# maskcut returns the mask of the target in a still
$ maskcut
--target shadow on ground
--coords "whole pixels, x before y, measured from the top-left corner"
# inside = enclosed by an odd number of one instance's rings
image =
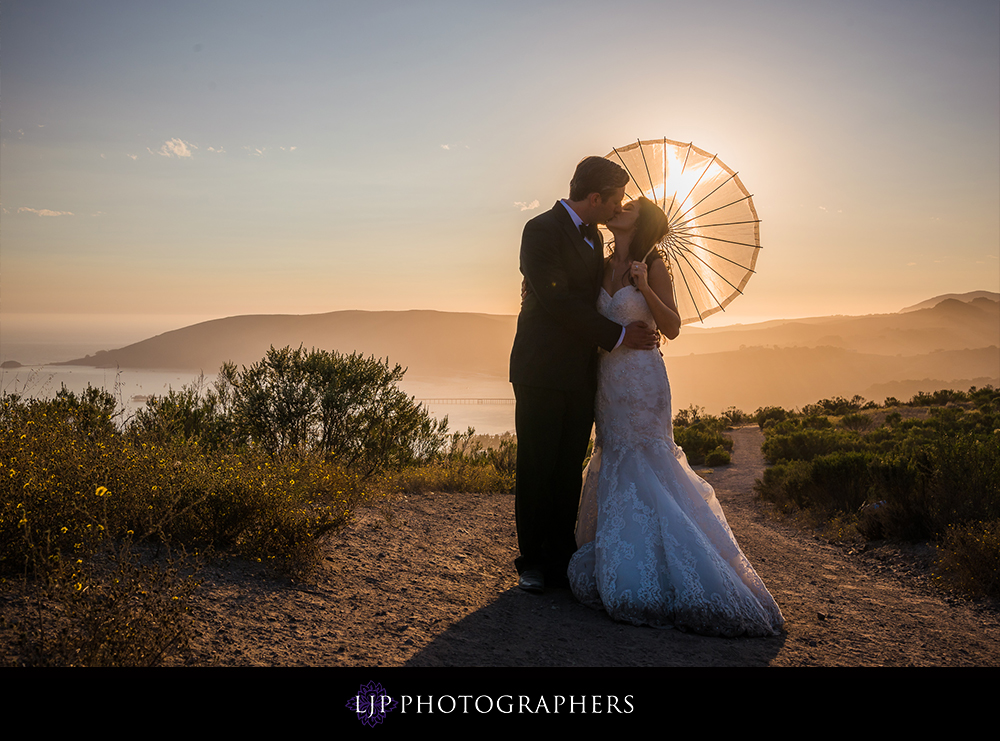
[[[568,589],[551,590],[542,595],[532,595],[513,587],[500,594],[495,602],[472,613],[449,628],[407,661],[405,665],[415,667],[447,666],[534,667],[666,667],[767,666],[784,645],[785,637],[726,639],[689,634],[673,629],[658,629],[615,623],[604,613],[578,604]]]

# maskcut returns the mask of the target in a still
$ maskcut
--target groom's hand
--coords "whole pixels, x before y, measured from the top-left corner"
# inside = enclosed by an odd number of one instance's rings
[[[658,345],[658,333],[644,322],[638,321],[631,324],[625,327],[625,335],[621,344],[632,349],[643,350],[655,349]]]

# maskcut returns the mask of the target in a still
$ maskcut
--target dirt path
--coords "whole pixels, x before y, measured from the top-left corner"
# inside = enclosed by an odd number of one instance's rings
[[[876,553],[860,558],[767,517],[752,495],[752,484],[764,468],[757,428],[736,429],[733,465],[704,474],[714,486],[740,544],[778,602],[787,621],[785,636],[763,639],[722,639],[615,624],[603,613],[578,605],[567,589],[536,596],[517,590],[512,560],[516,554],[512,496],[437,494],[401,497],[392,504],[391,518],[374,509],[361,512],[354,523],[331,541],[323,567],[310,584],[290,584],[253,570],[209,569],[193,606],[194,632],[191,648],[177,663],[236,666],[618,666],[1000,666],[1000,614],[961,603],[952,605],[914,579],[900,577],[900,566]]]

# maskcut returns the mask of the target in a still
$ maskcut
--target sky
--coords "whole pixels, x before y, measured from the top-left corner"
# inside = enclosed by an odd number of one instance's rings
[[[1000,289],[1000,3],[995,0],[708,0],[704,2],[388,1],[345,2],[4,0],[0,10],[0,340],[55,326],[127,325],[142,336],[206,319],[231,315],[410,309],[516,314],[519,303],[518,247],[524,222],[565,196],[577,161],[641,139],[666,137],[708,149],[741,175],[762,221],[757,273],[717,324],[784,317],[891,312],[942,293]]]

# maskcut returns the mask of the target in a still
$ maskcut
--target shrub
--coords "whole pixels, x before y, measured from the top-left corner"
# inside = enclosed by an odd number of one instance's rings
[[[423,493],[433,491],[491,493],[505,493],[513,491],[516,466],[516,442],[513,436],[502,436],[495,448],[484,450],[481,439],[477,438],[474,429],[470,427],[466,433],[455,433],[452,437],[449,452],[439,460],[422,465],[407,467],[392,480],[395,489],[409,493]]]
[[[849,433],[833,429],[797,429],[784,434],[773,434],[767,436],[761,450],[769,463],[776,463],[783,460],[797,460],[810,461],[819,456],[841,451],[857,450],[858,446],[856,438]]]
[[[727,422],[730,427],[737,427],[746,425],[754,421],[752,416],[733,406],[731,406],[722,412],[721,417]]]
[[[705,458],[705,465],[710,466],[719,466],[731,464],[731,453],[724,448],[725,447],[719,446],[707,454]]]
[[[188,638],[185,617],[188,601],[197,584],[185,560],[143,563],[126,545],[120,549],[106,548],[94,559],[47,559],[43,572],[36,575],[31,594],[19,608],[12,606],[5,617],[6,627],[13,636],[16,656],[8,655],[5,663],[18,666],[102,666],[145,667],[158,665],[169,652],[186,645]]]
[[[754,489],[760,497],[777,505],[783,510],[804,509],[815,499],[816,489],[812,479],[812,463],[805,461],[792,460],[779,463],[765,470],[762,478],[755,482]]]
[[[760,428],[763,429],[770,423],[780,422],[784,420],[788,417],[788,413],[783,408],[771,406],[758,408],[754,413],[753,418]]]
[[[686,409],[681,410],[676,413],[673,420],[674,427],[685,427],[695,423],[704,417],[705,408],[692,404]]]
[[[398,365],[358,354],[344,355],[333,352],[272,347],[263,360],[239,372],[231,362],[223,366],[217,386],[219,396],[231,403],[233,426],[238,440],[256,443],[272,455],[290,451],[318,451],[366,477],[407,465],[429,461],[439,453],[446,441],[447,418],[439,422],[397,386],[405,371]]]
[[[996,560],[995,523],[1000,520],[1000,405],[996,391],[971,389],[966,395],[959,392],[919,394],[913,400],[935,404],[927,418],[903,419],[899,412],[888,412],[884,426],[869,430],[870,417],[855,412],[845,413],[840,429],[813,423],[811,417],[766,423],[762,450],[768,462],[775,463],[755,485],[756,492],[785,509],[807,509],[821,517],[843,520],[851,517],[858,533],[869,539],[948,542],[942,553],[956,551],[978,555],[953,556],[968,562],[948,567],[966,574],[989,572]],[[833,408],[845,400],[826,400],[807,409]],[[984,584],[993,577],[983,576]]]
[[[66,419],[73,411],[47,402],[12,403],[8,398],[0,408],[0,573],[24,572],[42,547],[53,555],[83,557],[98,550],[110,539],[128,538],[226,550],[284,567],[303,563],[314,557],[317,537],[344,522],[355,503],[365,496],[362,479],[334,462],[317,457],[282,456],[275,459],[259,450],[247,449],[238,454],[206,450],[194,442],[143,440],[141,436],[120,434],[102,427],[100,434],[82,435],[78,427]]]
[[[872,455],[862,452],[843,451],[818,457],[813,460],[811,475],[813,481],[824,494],[822,498],[818,498],[812,503],[829,513],[855,513],[866,503],[871,485],[870,469],[872,462]]]
[[[829,516],[840,513],[855,513],[866,503],[871,483],[869,471],[870,457],[862,453],[852,452],[837,452],[832,454],[816,457],[813,461],[795,460],[785,461],[765,470],[763,479],[756,482],[755,489],[761,497],[773,502],[785,509],[812,509],[814,513]]]
[[[856,395],[849,400],[839,396],[832,399],[824,399],[814,404],[805,406],[802,411],[807,415],[814,415],[823,414],[837,416],[842,416],[863,409],[868,409],[877,407],[877,405],[871,402],[867,402],[861,395]]]
[[[990,521],[981,521],[950,526],[938,550],[937,567],[940,576],[963,591],[1000,599],[1000,518]]]
[[[873,424],[871,416],[862,414],[847,414],[842,417],[841,421],[841,425],[846,428],[853,431],[863,431],[869,429]]]
[[[827,416],[808,416],[802,419],[802,426],[806,428],[817,429],[827,429],[832,428],[833,425]]]
[[[732,440],[717,429],[717,421],[704,421],[674,429],[674,442],[683,449],[689,463],[699,465],[706,462],[706,457],[711,452],[721,447],[725,450],[731,450],[733,445]]]
[[[195,441],[211,449],[217,449],[229,446],[233,441],[234,431],[231,418],[225,412],[223,403],[216,389],[203,389],[203,380],[199,379],[193,386],[186,385],[179,391],[169,390],[165,396],[151,396],[143,408],[138,410],[129,424],[129,432],[134,438],[163,443],[170,441]]]

